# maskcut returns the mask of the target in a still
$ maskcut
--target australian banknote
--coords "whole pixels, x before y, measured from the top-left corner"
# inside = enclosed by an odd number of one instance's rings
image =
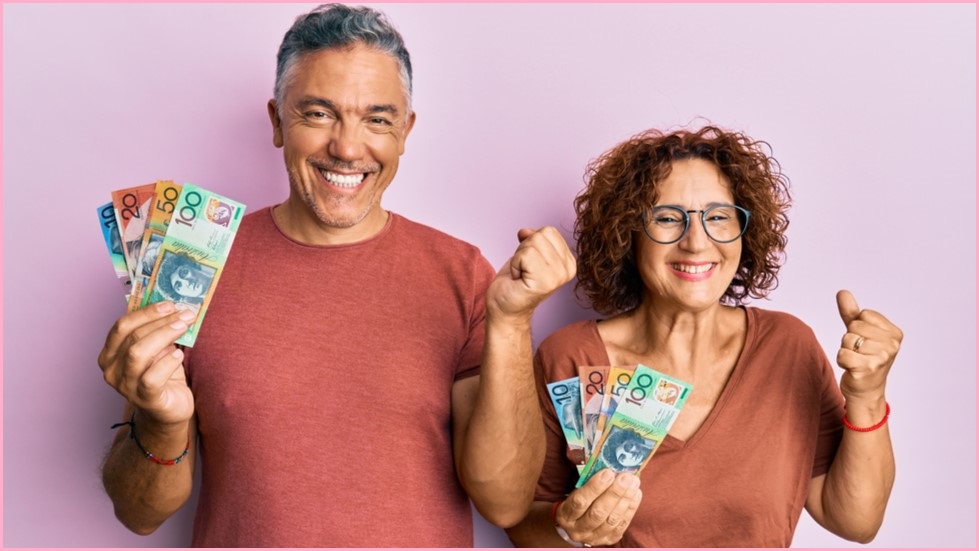
[[[192,347],[216,287],[245,209],[245,205],[191,184],[184,184],[175,206],[147,286],[148,294],[145,305],[168,300],[174,302],[178,309],[194,311],[197,316],[190,328],[176,343]]]
[[[685,403],[692,389],[692,385],[661,373],[641,364],[636,369],[595,447],[576,485],[580,488],[592,475],[607,467],[615,472],[629,472],[638,473],[648,462],[665,438]]]
[[[136,272],[132,284],[132,291],[129,303],[129,312],[138,309],[144,305],[148,297],[145,291],[152,274],[160,248],[164,239],[171,217],[175,210],[182,186],[169,180],[160,180],[155,183],[154,197],[151,202],[143,235]]]
[[[156,185],[151,183],[130,188],[123,189],[112,192],[112,200],[116,218],[123,245],[123,251],[129,273],[131,279],[135,279],[143,236],[150,205],[154,197]]]
[[[580,473],[584,468],[587,458],[584,448],[584,437],[580,396],[580,386],[578,377],[573,377],[568,379],[551,383],[546,386],[552,402],[568,448],[568,458],[573,462]]]
[[[115,214],[114,205],[111,201],[98,207],[99,218],[103,239],[106,247],[116,276],[124,290],[126,295],[130,295],[131,279],[124,254],[122,240]]]
[[[623,393],[628,386],[635,370],[636,366],[610,366],[602,399],[602,406],[596,428],[597,433],[600,434],[604,431],[609,419],[614,412]]]
[[[578,370],[581,393],[582,414],[585,443],[584,447],[586,455],[591,455],[597,435],[597,424],[600,416],[605,384],[610,366],[579,366]]]

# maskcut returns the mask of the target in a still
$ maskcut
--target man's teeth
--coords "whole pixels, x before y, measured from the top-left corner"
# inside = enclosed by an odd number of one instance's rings
[[[325,171],[321,171],[325,179],[331,183],[339,187],[352,188],[360,184],[364,178],[364,174],[347,175],[343,175],[332,172]]]
[[[694,265],[674,264],[673,268],[679,271],[692,274],[697,274],[704,273],[710,270],[715,264],[710,264]]]

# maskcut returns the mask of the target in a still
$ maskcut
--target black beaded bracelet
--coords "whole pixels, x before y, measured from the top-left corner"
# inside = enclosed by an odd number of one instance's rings
[[[177,458],[169,460],[163,460],[158,458],[150,452],[145,449],[139,440],[136,434],[134,421],[135,417],[135,411],[128,422],[123,422],[114,424],[109,428],[114,429],[125,425],[129,425],[130,439],[134,441],[136,445],[146,458],[153,462],[161,465],[170,466],[178,464],[189,454],[190,438],[188,435],[188,441],[184,451]]]

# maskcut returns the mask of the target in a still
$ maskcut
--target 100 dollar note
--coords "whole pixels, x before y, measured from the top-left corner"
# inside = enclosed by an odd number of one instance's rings
[[[147,287],[149,291],[146,305],[171,300],[179,310],[192,310],[197,316],[190,328],[175,342],[187,346],[193,346],[207,309],[214,292],[245,209],[245,205],[191,184],[184,184],[176,204]]]
[[[603,469],[608,468],[615,472],[632,472],[638,474],[647,463],[662,442],[688,398],[692,385],[656,371],[639,363],[632,377],[593,452],[576,486],[581,487],[593,475]]]

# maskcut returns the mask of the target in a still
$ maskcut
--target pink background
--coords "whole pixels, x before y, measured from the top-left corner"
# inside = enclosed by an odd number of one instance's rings
[[[888,385],[898,475],[884,525],[873,547],[974,547],[976,543],[976,269],[976,120],[975,5],[391,5],[382,5],[403,32],[415,64],[416,125],[385,206],[477,244],[496,266],[510,256],[518,226],[556,225],[570,235],[572,199],[582,186],[583,167],[591,158],[641,129],[686,124],[701,117],[769,141],[794,186],[788,258],[777,293],[758,305],[792,312],[811,324],[832,359],[844,331],[833,298],[837,288],[851,288],[863,306],[881,310],[905,330],[907,338]],[[271,93],[277,44],[295,16],[313,5],[9,5],[3,5],[3,251],[4,255],[3,544],[8,547],[182,546],[189,543],[190,506],[147,539],[132,535],[116,522],[98,479],[99,463],[122,407],[121,398],[102,382],[95,360],[107,330],[124,306],[97,227],[96,210],[114,189],[166,178],[196,183],[244,202],[252,209],[282,200],[288,192],[279,150],[273,149],[265,104]],[[534,323],[537,340],[564,323],[589,316],[565,289],[542,307]],[[848,546],[803,517],[794,544],[800,547]],[[477,519],[477,546],[508,546],[504,534]],[[671,499],[648,488],[645,499]]]

